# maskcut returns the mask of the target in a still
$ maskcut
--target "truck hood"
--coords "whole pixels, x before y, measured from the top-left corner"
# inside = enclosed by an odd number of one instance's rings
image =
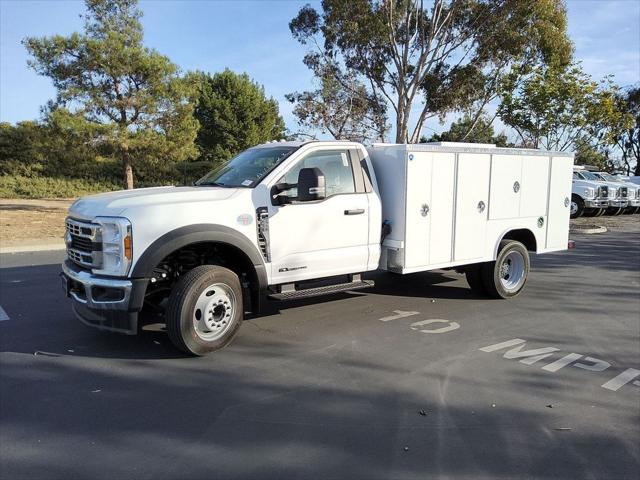
[[[233,188],[211,187],[180,187],[168,186],[116,191],[83,197],[74,202],[69,209],[70,216],[82,220],[91,220],[98,216],[118,216],[123,214],[127,209],[149,205],[157,206],[165,204],[173,204],[224,200],[233,196],[239,190]]]
[[[593,181],[577,179],[573,179],[573,184],[580,187],[588,187],[597,188],[602,185],[602,183]]]

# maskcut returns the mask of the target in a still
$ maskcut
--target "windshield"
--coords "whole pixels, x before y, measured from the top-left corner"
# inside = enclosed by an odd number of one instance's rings
[[[591,172],[585,171],[580,173],[582,174],[582,175],[585,179],[595,181],[600,182],[603,180],[593,173]]]
[[[252,148],[244,151],[234,158],[215,169],[199,180],[195,184],[199,186],[244,187],[251,188],[258,184],[267,174],[294,151],[299,147],[290,146],[276,146],[272,147],[262,147]]]
[[[619,178],[615,177],[614,176],[607,173],[601,173],[600,176],[604,178],[607,181],[615,182],[617,183],[621,183],[621,181]]]

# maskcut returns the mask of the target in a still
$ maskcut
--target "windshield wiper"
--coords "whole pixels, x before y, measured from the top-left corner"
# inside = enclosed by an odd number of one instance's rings
[[[205,186],[224,187],[228,187],[225,184],[217,182],[205,182],[197,184],[197,186]]]

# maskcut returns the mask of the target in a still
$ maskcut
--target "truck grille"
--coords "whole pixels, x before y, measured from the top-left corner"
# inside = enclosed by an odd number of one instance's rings
[[[66,231],[65,240],[67,247],[67,252],[68,258],[77,264],[83,267],[91,268],[100,266],[102,261],[102,249],[100,228],[99,225],[78,221],[73,219],[67,218],[66,223]]]
[[[606,186],[600,186],[599,189],[599,197],[607,198],[608,196],[608,187]]]

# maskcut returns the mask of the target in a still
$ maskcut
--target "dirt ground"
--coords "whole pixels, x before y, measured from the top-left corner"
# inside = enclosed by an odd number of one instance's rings
[[[0,246],[5,247],[62,243],[64,234],[64,221],[67,211],[73,200],[42,200],[0,199]]]

